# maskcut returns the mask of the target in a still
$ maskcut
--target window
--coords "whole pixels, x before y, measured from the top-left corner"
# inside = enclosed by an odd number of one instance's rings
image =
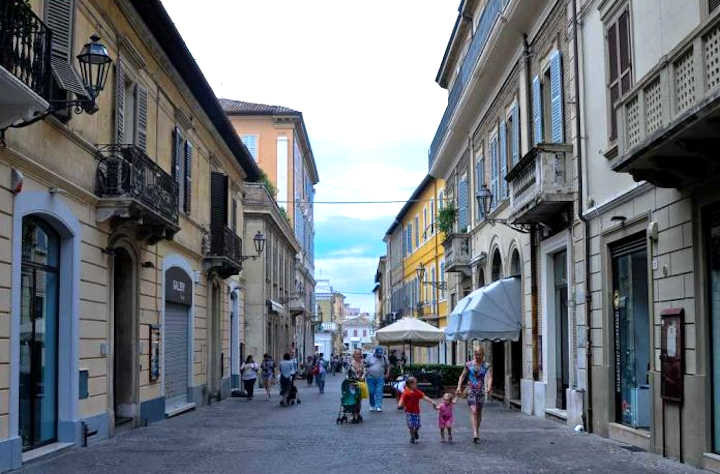
[[[258,159],[258,151],[257,147],[258,135],[245,135],[240,138],[245,145],[253,158],[256,162]]]
[[[117,144],[124,144],[135,145],[145,152],[147,144],[147,133],[148,93],[146,88],[138,84],[126,67],[123,61],[118,61],[115,68],[115,139]]]
[[[363,337],[367,337],[367,330],[365,329],[363,329]]]
[[[343,330],[343,337],[347,337],[348,333],[348,331],[347,330]]]
[[[559,50],[553,50],[548,57],[546,64],[541,75],[534,77],[532,82],[533,126],[533,144],[544,143],[564,143],[563,84],[563,80],[561,54]]]
[[[429,230],[428,221],[428,214],[427,212],[428,210],[426,205],[423,209],[423,240],[427,242],[428,236],[428,228]]]
[[[193,147],[190,141],[185,138],[181,130],[176,126],[173,132],[173,140],[172,173],[178,189],[178,201],[180,210],[187,214],[191,213],[192,185],[192,163]]]
[[[615,109],[620,98],[631,88],[633,80],[632,75],[630,24],[629,11],[625,8],[608,27],[606,35],[607,40],[608,68],[608,82],[610,126],[609,139],[613,142],[617,136],[617,121]]]
[[[458,232],[466,232],[469,224],[469,192],[468,179],[467,175],[463,175],[458,182]]]
[[[432,296],[432,310],[435,311],[437,310],[436,292],[435,291],[434,285],[436,282],[436,275],[435,264],[434,262],[432,268],[431,266],[430,278],[430,282],[434,284],[431,286]]]
[[[441,283],[445,283],[445,259],[443,258],[441,262],[440,269],[440,273],[439,278]],[[446,289],[445,291],[444,289],[440,291],[440,299],[441,301],[446,299]]]
[[[435,200],[431,198],[430,203],[430,233],[431,235],[435,233]]]
[[[411,254],[413,250],[412,239],[412,225],[410,224],[409,223],[406,229],[406,234],[407,244],[408,254]]]
[[[444,193],[441,191],[438,195],[438,211],[442,211],[444,207]]]
[[[495,136],[490,139],[490,149],[491,171],[491,188],[492,198],[491,209],[495,208],[500,200],[499,198],[500,194],[500,185],[499,181],[500,179],[499,175],[500,171],[499,160],[498,136]]]
[[[517,103],[514,103],[511,107],[507,116],[507,130],[509,135],[508,140],[507,155],[510,160],[510,169],[519,162],[520,144],[520,133],[519,112]]]
[[[484,157],[482,153],[477,157],[476,161],[475,174],[475,183],[476,195],[485,184],[485,161]],[[480,205],[476,205],[476,219],[479,221],[485,218],[484,211]]]
[[[497,201],[498,203],[506,198],[508,194],[508,187],[505,178],[507,174],[508,141],[507,138],[507,125],[504,120],[499,123],[499,161],[498,192],[499,192]]]
[[[353,336],[356,337],[358,336],[358,331],[359,330],[355,329],[353,331]]]

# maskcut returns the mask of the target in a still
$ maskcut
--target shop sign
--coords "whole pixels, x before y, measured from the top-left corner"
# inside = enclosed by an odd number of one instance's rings
[[[180,304],[188,306],[192,305],[192,281],[185,271],[178,267],[171,267],[166,271],[165,282],[165,298],[168,302]]]

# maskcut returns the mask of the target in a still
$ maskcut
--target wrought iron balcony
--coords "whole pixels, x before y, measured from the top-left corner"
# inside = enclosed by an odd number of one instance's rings
[[[96,172],[96,193],[100,199],[97,208],[97,221],[102,222],[109,220],[114,224],[129,222],[137,227],[137,238],[153,244],[163,239],[172,239],[175,233],[179,230],[178,193],[177,185],[170,174],[163,170],[139,148],[133,145],[114,145],[100,145],[98,156],[99,161]]]
[[[563,210],[572,205],[574,199],[571,166],[572,146],[564,144],[540,143],[531,149],[512,169],[505,178],[509,184],[510,196],[510,222],[516,224],[551,223]]]
[[[431,168],[447,132],[462,94],[470,80],[476,65],[485,48],[493,28],[509,0],[488,0],[482,13],[470,46],[465,56],[448,98],[448,103],[429,150],[429,166]]]
[[[242,269],[242,240],[233,230],[226,226],[210,227],[210,244],[209,249],[203,260],[203,269],[208,273],[213,272],[223,279],[239,274]]]
[[[452,233],[447,235],[443,243],[445,259],[445,271],[449,273],[454,272],[462,273],[466,276],[471,276],[472,272],[470,263],[471,259],[470,234],[464,233]]]
[[[337,331],[337,324],[333,322],[322,322],[320,326],[320,330],[324,332],[333,332],[333,333]]]
[[[619,101],[615,110],[618,123],[617,156],[610,162],[614,171],[630,173],[636,181],[645,180],[657,186],[679,188],[700,183],[720,172],[720,160],[717,155],[720,140],[717,133],[717,125],[720,120],[720,70],[717,65],[720,60],[720,17],[714,16],[703,27],[699,28],[681,42],[668,54]]]
[[[48,109],[51,80],[50,53],[51,32],[24,0],[3,0],[0,4],[0,128],[6,127],[19,120],[26,120]]]

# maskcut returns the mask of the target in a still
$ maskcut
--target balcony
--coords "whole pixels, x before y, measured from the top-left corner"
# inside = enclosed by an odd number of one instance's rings
[[[96,216],[98,222],[110,221],[113,226],[127,223],[136,228],[136,238],[152,245],[163,239],[171,240],[179,229],[178,200],[177,185],[171,176],[163,170],[139,148],[133,145],[100,145],[98,153],[98,163],[96,173],[96,194],[100,198],[97,205]]]
[[[299,294],[295,293],[291,295],[291,296],[288,302],[288,307],[291,314],[296,315],[305,312],[306,307],[305,304],[304,293]]]
[[[242,240],[233,230],[226,226],[216,226],[215,228],[211,227],[210,232],[210,247],[203,260],[203,269],[208,274],[212,273],[217,275],[222,279],[239,274],[242,269]]]
[[[715,16],[683,41],[665,57],[620,100],[615,110],[618,122],[617,156],[611,160],[613,171],[630,173],[636,181],[644,180],[660,187],[681,188],[702,183],[720,172],[720,160],[716,154],[720,142],[717,131],[720,115],[720,18]]]
[[[510,221],[514,224],[535,224],[540,223],[549,224],[564,210],[572,205],[574,198],[571,167],[572,163],[572,146],[563,144],[539,143],[534,147],[514,166],[505,179],[509,183],[510,197]]]
[[[333,332],[331,333],[337,332],[337,324],[333,322],[322,322],[319,328],[322,332]]]
[[[0,4],[0,130],[20,120],[28,120],[49,109],[49,94],[51,81],[50,50],[51,32],[23,0],[3,0]]]
[[[472,275],[471,264],[470,234],[464,233],[453,233],[447,235],[443,243],[445,259],[445,271],[448,273],[456,272],[461,273],[468,277]]]
[[[475,33],[469,48],[465,56],[448,98],[448,103],[429,150],[429,166],[431,168],[447,132],[463,92],[470,81],[476,65],[485,48],[493,28],[509,0],[489,0],[482,13]]]

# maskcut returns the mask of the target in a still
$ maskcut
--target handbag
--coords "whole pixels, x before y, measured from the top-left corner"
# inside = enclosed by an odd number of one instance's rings
[[[360,391],[361,399],[368,399],[369,397],[369,390],[366,382],[364,381],[358,381],[357,384]]]

